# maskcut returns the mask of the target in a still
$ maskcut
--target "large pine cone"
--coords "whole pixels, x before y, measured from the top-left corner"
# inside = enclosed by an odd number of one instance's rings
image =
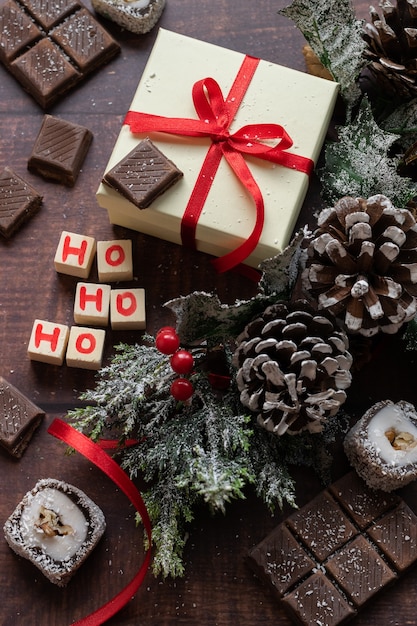
[[[255,413],[259,424],[277,435],[288,433],[295,434],[305,430],[320,433],[327,418],[336,414],[346,398],[345,390],[350,386],[352,357],[348,351],[348,340],[346,334],[336,328],[333,316],[327,313],[319,314],[304,300],[290,305],[281,303],[269,306],[260,317],[248,324],[237,340],[238,345],[233,358],[234,365],[238,368],[237,381],[242,404]]]
[[[417,6],[415,0],[398,0],[396,5],[388,0],[380,0],[380,13],[370,6],[371,23],[365,24],[363,37],[367,45],[364,55],[369,61],[365,74],[369,73],[371,87],[382,94],[398,100],[409,99],[417,96]]]
[[[414,317],[417,307],[417,226],[414,218],[408,210],[395,208],[385,196],[377,195],[368,199],[348,197],[343,198],[332,208],[323,210],[318,219],[319,227],[309,245],[306,268],[303,273],[303,287],[317,299],[319,308],[329,310],[344,321],[348,332],[372,336],[380,331],[393,334],[406,322]]]

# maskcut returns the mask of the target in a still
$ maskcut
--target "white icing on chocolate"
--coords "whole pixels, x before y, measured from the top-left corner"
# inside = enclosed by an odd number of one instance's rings
[[[388,405],[383,408],[374,415],[368,424],[367,431],[369,442],[374,444],[378,454],[384,462],[392,466],[403,466],[408,464],[417,462],[417,445],[410,446],[406,449],[396,449],[390,441],[386,433],[392,429],[396,433],[409,433],[417,442],[417,428],[408,418],[398,405]]]
[[[81,509],[66,495],[57,489],[47,487],[30,497],[23,509],[20,521],[20,529],[23,541],[27,547],[36,547],[56,561],[64,561],[70,559],[81,547],[87,538],[88,523]],[[39,526],[39,517],[42,506],[56,513],[62,524],[70,526],[72,530],[69,534],[49,536]]]

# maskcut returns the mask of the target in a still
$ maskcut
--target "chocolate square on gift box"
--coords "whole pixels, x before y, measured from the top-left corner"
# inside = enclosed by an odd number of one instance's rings
[[[247,126],[273,124],[282,127],[294,142],[287,152],[316,163],[337,98],[338,84],[262,60],[252,62],[257,68],[249,73],[242,69],[250,58],[240,53],[165,30],[161,28],[127,115],[143,113],[164,118],[198,121],[205,125],[204,107],[198,116],[193,101],[193,87],[208,77],[214,80],[231,109],[239,99],[235,97],[236,82],[245,74],[243,98],[237,110],[230,115],[227,131],[232,134]],[[133,132],[124,123],[103,176],[108,172],[147,137],[185,174],[181,183],[156,199],[147,211],[138,211],[135,205],[116,190],[101,183],[97,193],[98,204],[108,211],[110,222],[177,243],[182,243],[182,218],[193,191],[198,195],[205,181],[209,180],[209,190],[196,224],[195,241],[196,249],[221,257],[246,241],[254,227],[256,212],[254,200],[223,156],[217,170],[208,172],[203,164],[212,145],[223,140],[221,136],[184,136],[161,132],[137,129]],[[309,183],[307,173],[263,159],[242,155],[261,193],[265,207],[265,221],[257,247],[244,262],[256,268],[260,262],[281,252],[290,241]],[[246,146],[250,146],[252,139],[247,139]]]

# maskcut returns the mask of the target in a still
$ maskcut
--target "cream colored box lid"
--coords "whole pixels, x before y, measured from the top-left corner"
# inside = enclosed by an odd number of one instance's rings
[[[338,84],[262,60],[261,59],[230,128],[231,133],[248,124],[269,123],[282,125],[293,140],[293,146],[288,151],[317,161],[333,110],[338,90]],[[192,98],[192,88],[195,82],[208,77],[215,78],[226,98],[244,58],[243,54],[166,30],[160,30],[129,110],[163,116],[197,119]],[[184,137],[161,133],[133,134],[127,125],[123,125],[107,166],[106,172],[129,153],[144,137],[149,136],[159,148],[185,174],[182,179],[152,203],[148,209],[140,210],[117,192],[104,184],[100,184],[97,195],[99,205],[108,210],[110,222],[181,244],[180,227],[182,217],[210,144],[210,139]],[[250,156],[246,161],[262,193],[265,206],[265,223],[259,243],[254,253],[245,262],[255,267],[263,260],[280,252],[289,242],[308,187],[308,176],[304,173]],[[255,219],[255,204],[223,157],[215,176],[198,223],[196,233],[196,248],[219,257],[239,246],[251,233]]]

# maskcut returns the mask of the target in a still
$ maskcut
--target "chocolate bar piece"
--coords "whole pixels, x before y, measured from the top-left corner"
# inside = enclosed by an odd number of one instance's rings
[[[143,34],[148,32],[155,26],[161,15],[166,4],[166,0],[92,0],[92,6],[96,12],[111,20],[130,31],[139,34]]]
[[[28,445],[35,431],[39,426],[45,414],[41,409],[34,404],[24,395],[11,384],[6,381],[3,377],[0,377],[0,445],[15,458],[20,458]]]
[[[136,206],[141,209],[147,208],[157,197],[163,193],[184,175],[148,138],[138,144],[133,150],[114,167],[105,174],[103,182],[115,189]]]
[[[91,131],[83,126],[60,119],[49,115],[45,115],[37,138],[28,162],[28,170],[47,179],[56,181],[68,186],[74,186],[93,137]]]
[[[120,46],[85,7],[76,0],[22,0],[18,3],[13,0],[7,0],[0,8],[0,60],[31,96],[45,109],[50,106],[92,72],[115,56],[120,50]]]
[[[40,480],[31,491],[26,494],[4,525],[5,538],[11,549],[34,564],[50,581],[60,587],[66,586],[70,579],[91,553],[104,533],[106,525],[103,511],[81,490],[60,480],[49,478]]]
[[[396,495],[370,489],[355,472],[351,472],[331,485],[309,503],[286,519],[249,553],[248,562],[258,577],[268,585],[294,622],[306,626],[339,626],[354,616],[379,592],[395,581],[417,561],[417,517],[404,501]]]
[[[19,176],[10,168],[6,166],[0,174],[0,233],[7,238],[11,237],[20,226],[36,212],[41,206],[43,198],[29,183]]]

